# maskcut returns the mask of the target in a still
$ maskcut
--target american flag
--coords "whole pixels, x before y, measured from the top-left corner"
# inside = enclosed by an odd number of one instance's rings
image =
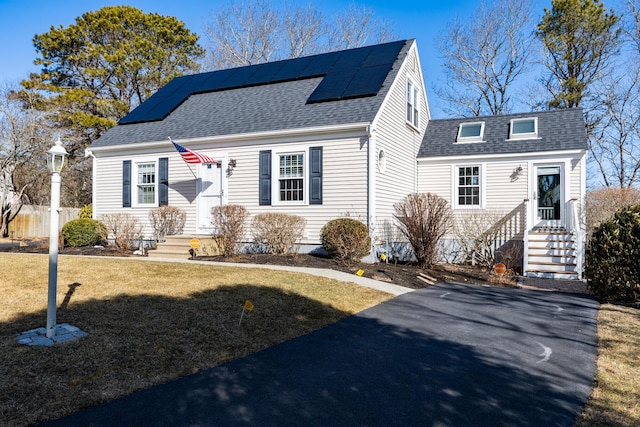
[[[219,164],[219,162],[213,159],[208,156],[189,149],[171,140],[174,146],[179,153],[187,164],[191,164],[210,163]]]

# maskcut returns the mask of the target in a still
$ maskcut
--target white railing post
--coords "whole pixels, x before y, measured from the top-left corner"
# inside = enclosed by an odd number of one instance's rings
[[[571,232],[575,239],[576,251],[576,269],[579,279],[582,279],[584,259],[584,246],[585,240],[584,231],[579,216],[577,203],[577,199],[571,199],[568,203],[570,208],[569,213],[568,230]]]
[[[523,264],[522,268],[523,276],[525,276],[528,269],[528,253],[529,249],[528,245],[529,235],[528,237],[529,223],[529,198],[523,200]]]

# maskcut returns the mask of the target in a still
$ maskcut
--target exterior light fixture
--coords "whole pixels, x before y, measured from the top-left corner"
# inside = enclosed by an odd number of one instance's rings
[[[48,298],[47,314],[46,337],[51,338],[55,337],[56,315],[56,300],[57,276],[58,254],[59,228],[60,199],[61,181],[60,174],[64,168],[68,154],[63,146],[59,136],[53,146],[48,152],[47,162],[49,171],[52,173],[51,180],[51,192],[49,254]]]

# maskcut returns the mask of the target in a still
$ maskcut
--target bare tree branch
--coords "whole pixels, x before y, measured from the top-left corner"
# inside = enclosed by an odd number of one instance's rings
[[[436,88],[435,93],[450,104],[449,111],[464,115],[501,114],[509,112],[513,103],[511,97],[511,87],[514,82],[527,68],[532,49],[532,4],[524,0],[499,0],[491,4],[480,3],[471,20],[465,22],[455,19],[449,24],[445,33],[440,36],[438,49],[445,59],[444,66],[447,81],[441,86]]]

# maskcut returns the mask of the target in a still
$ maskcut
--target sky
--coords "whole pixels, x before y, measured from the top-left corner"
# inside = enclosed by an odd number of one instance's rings
[[[75,23],[75,19],[90,10],[97,10],[103,7],[124,4],[138,8],[147,13],[153,12],[176,17],[183,21],[188,29],[201,36],[201,44],[206,47],[203,28],[206,21],[210,21],[211,11],[221,2],[213,0],[130,0],[126,1],[72,0],[45,1],[41,0],[0,0],[0,82],[17,82],[28,77],[28,73],[39,71],[32,63],[37,57],[32,41],[34,35],[48,32],[51,27],[68,26]],[[416,38],[431,111],[434,118],[444,117],[437,98],[432,89],[435,83],[443,79],[442,62],[435,47],[439,35],[456,16],[463,20],[471,16],[478,2],[471,0],[432,0],[374,1],[360,0],[356,3],[372,8],[376,17],[391,21],[398,39]],[[313,3],[327,15],[344,9],[346,0],[325,0]],[[535,0],[537,23],[542,15],[544,7],[550,7],[551,0]]]

